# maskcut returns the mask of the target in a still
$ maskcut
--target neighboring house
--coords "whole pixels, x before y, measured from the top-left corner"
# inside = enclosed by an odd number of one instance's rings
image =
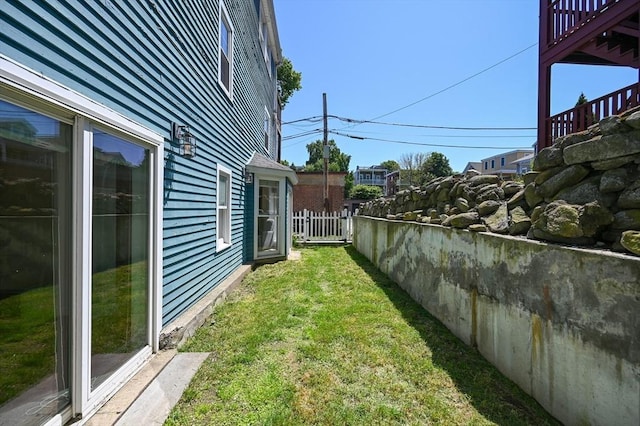
[[[495,174],[504,177],[512,177],[519,174],[517,169],[516,162],[521,161],[524,157],[529,157],[529,162],[534,150],[514,150],[483,159],[481,162],[481,170],[478,170],[483,174]]]
[[[385,183],[384,196],[390,196],[394,195],[398,192],[400,185],[400,170],[397,170],[390,172],[385,175]]]
[[[318,172],[301,172],[297,172],[298,183],[293,189],[293,209],[296,213],[305,209],[316,212],[321,212],[325,210],[324,203],[324,175],[322,171]],[[345,200],[344,195],[345,179],[348,172],[328,172],[328,189],[329,207],[327,211],[332,212],[343,211]]]
[[[375,165],[370,167],[365,167],[357,166],[354,175],[354,185],[366,185],[377,186],[381,188],[384,194],[386,183],[386,177],[388,170],[379,165]]]
[[[519,176],[523,175],[531,171],[532,167],[532,163],[536,154],[532,153],[519,159],[514,161],[511,163],[515,170],[515,175]]]
[[[481,173],[482,171],[482,167],[483,163],[481,162],[468,162],[464,169],[462,173],[463,174],[467,173],[470,170],[475,170]]]
[[[552,144],[557,137],[583,130],[606,116],[618,114],[640,104],[640,74],[635,82],[614,92],[554,115],[551,114],[551,95],[552,65],[561,63],[591,65],[622,66],[640,70],[640,51],[639,4],[638,0],[563,1],[559,0],[540,0],[540,13],[538,123],[537,151]],[[585,84],[590,85],[586,79]]]
[[[285,257],[289,249],[293,186],[297,180],[293,171],[278,164],[280,112],[276,73],[281,54],[272,0],[212,0],[205,2],[145,2],[111,1],[38,2],[17,0],[0,2],[0,268],[0,304],[2,336],[0,343],[0,424],[66,424],[71,418],[88,418],[160,348],[160,336],[169,333],[191,307],[246,267],[245,262]]]

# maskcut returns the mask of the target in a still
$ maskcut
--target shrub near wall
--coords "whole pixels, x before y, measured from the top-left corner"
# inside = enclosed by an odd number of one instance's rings
[[[380,198],[362,205],[360,215],[407,220],[502,234],[525,235],[529,238],[580,246],[593,245],[640,255],[640,109],[636,108],[622,115],[605,118],[585,131],[558,138],[553,146],[543,149],[535,158],[534,171],[524,175],[522,182],[504,181],[497,175],[482,175],[472,169],[466,174],[435,179],[422,187],[415,187],[399,192],[394,198]]]

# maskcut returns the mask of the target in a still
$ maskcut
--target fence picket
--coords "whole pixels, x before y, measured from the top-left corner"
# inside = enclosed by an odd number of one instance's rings
[[[346,209],[341,212],[315,212],[304,209],[303,211],[295,212],[293,216],[293,234],[301,241],[351,241],[352,237],[352,213]]]

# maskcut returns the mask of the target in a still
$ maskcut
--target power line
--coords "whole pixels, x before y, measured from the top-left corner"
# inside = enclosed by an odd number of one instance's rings
[[[329,131],[330,133],[354,139],[361,140],[369,140],[386,142],[393,143],[412,145],[426,146],[439,147],[454,148],[475,149],[531,149],[531,147],[521,147],[488,146],[466,145],[458,145],[438,144],[406,141],[387,139],[366,137],[344,133],[337,131]]]
[[[283,137],[282,140],[283,141],[294,139],[301,137],[302,137],[317,133],[323,131],[320,129],[316,129],[312,130],[296,134]]]
[[[328,115],[328,118],[332,118],[349,123],[362,124],[372,124],[392,126],[416,128],[423,128],[447,130],[484,131],[509,131],[532,130],[536,130],[536,127],[507,127],[503,126],[493,127],[488,126],[478,127],[456,126],[430,125],[420,124],[404,123],[386,122],[371,120],[365,120],[333,115]],[[281,123],[299,127],[292,124],[304,121],[310,121],[309,126],[322,120],[314,117],[309,117],[288,122]]]
[[[321,116],[315,116],[311,117],[308,117],[281,123],[282,125],[286,125],[295,123],[303,121],[307,121],[318,122],[322,121],[323,117]]]
[[[470,127],[448,126],[427,125],[415,124],[399,123],[383,122],[371,120],[360,120],[349,118],[334,116],[332,117],[342,121],[359,124],[373,124],[404,127],[421,128],[431,128],[436,129],[457,130],[484,131],[486,130],[495,131],[522,130],[536,130],[536,127]]]
[[[365,120],[361,123],[356,124],[352,127],[385,117],[415,105],[438,95],[460,85],[465,82],[474,78],[490,70],[536,46],[537,42],[533,44],[484,69],[478,72],[438,91],[424,97],[416,101],[387,113],[375,117],[369,120]]]

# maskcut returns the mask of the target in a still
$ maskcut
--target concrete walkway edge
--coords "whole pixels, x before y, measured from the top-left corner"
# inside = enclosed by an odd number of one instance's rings
[[[162,425],[188,385],[200,366],[209,355],[209,353],[177,353],[166,366],[145,389],[135,401],[122,415],[115,424],[120,426],[137,425]]]

